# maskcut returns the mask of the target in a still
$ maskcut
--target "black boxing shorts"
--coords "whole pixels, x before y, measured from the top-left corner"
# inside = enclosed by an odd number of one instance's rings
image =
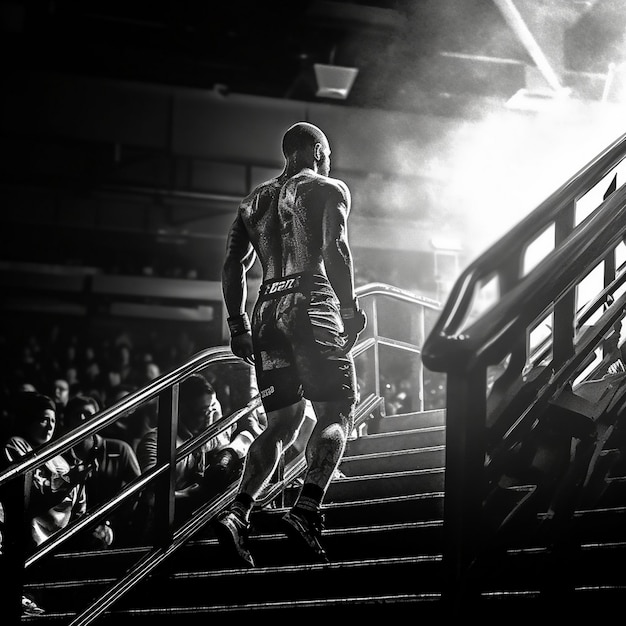
[[[323,276],[299,273],[262,283],[252,318],[252,327],[257,381],[265,411],[272,411],[294,404],[304,397],[312,401],[344,401],[349,404],[354,403],[357,397],[355,368],[353,357],[339,353],[344,345],[343,328],[338,301],[327,279]]]

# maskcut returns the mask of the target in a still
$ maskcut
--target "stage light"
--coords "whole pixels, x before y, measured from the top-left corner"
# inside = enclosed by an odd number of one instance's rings
[[[346,99],[350,92],[359,70],[357,68],[315,63],[314,68],[318,88],[315,96],[322,97],[340,99]]]

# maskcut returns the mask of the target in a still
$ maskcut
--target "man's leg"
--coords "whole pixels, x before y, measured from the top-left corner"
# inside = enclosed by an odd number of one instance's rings
[[[304,418],[305,401],[301,400],[294,404],[278,410],[267,412],[267,427],[251,444],[246,457],[237,495],[231,505],[217,517],[214,526],[221,544],[231,547],[245,566],[254,567],[254,561],[247,545],[247,537],[250,525],[250,514],[258,497],[269,482],[277,467],[282,453],[295,439]]]
[[[320,542],[324,519],[321,510],[323,499],[334,474],[342,459],[349,434],[353,427],[354,403],[343,402],[312,402],[317,416],[317,422],[311,434],[306,449],[307,469],[303,486],[293,507],[283,518],[285,532],[304,546],[315,560],[321,562],[329,562]]]

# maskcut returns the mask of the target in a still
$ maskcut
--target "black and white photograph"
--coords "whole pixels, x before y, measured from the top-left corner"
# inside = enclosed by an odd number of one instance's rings
[[[166,0],[156,3],[109,0],[0,0],[3,87],[0,102],[0,558],[6,626],[205,625],[210,621],[393,619],[515,619],[528,624],[607,617],[626,602],[626,278],[626,0]]]

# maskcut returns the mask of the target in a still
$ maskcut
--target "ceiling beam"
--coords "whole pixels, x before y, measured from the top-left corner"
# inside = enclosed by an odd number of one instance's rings
[[[519,39],[526,49],[549,86],[556,92],[563,91],[563,87],[560,76],[555,70],[518,10],[512,0],[494,0],[494,2],[502,14],[507,23]]]

